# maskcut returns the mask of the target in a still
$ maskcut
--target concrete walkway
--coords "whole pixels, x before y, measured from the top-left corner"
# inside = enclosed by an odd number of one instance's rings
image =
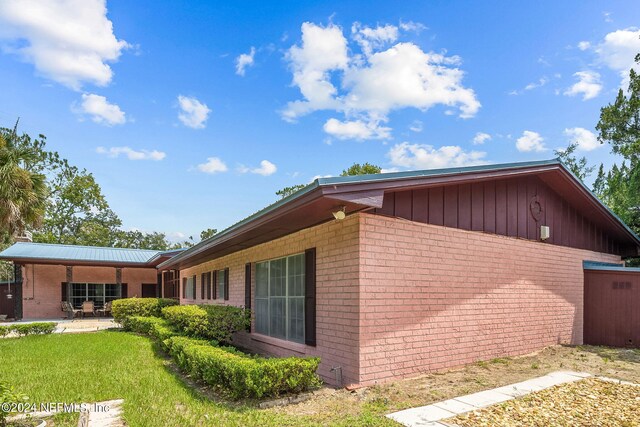
[[[557,385],[576,381],[592,376],[588,373],[558,371],[547,375],[518,383],[451,399],[431,405],[400,411],[386,416],[408,427],[445,427],[451,425],[440,421],[461,414],[497,404]]]
[[[26,324],[38,322],[55,322],[57,325],[56,329],[53,333],[72,333],[93,332],[107,329],[120,327],[121,326],[112,319],[114,318],[97,318],[71,319],[50,319],[28,320],[22,321],[2,322],[0,325],[7,326],[19,324]]]

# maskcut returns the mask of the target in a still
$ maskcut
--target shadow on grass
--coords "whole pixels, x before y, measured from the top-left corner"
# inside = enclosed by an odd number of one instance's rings
[[[217,404],[227,410],[241,413],[246,411],[258,409],[258,405],[261,401],[253,399],[246,399],[234,400],[220,391],[216,390],[200,381],[195,380],[180,370],[173,360],[162,348],[160,344],[143,335],[140,335],[150,340],[155,357],[161,360],[164,370],[171,375],[190,396],[199,401],[210,402]]]
[[[604,360],[608,362],[611,361],[621,361],[640,364],[640,349],[634,348],[621,348],[600,346],[583,345],[576,347],[580,350],[598,355]]]

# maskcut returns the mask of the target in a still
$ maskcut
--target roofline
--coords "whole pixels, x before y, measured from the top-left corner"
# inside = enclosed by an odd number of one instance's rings
[[[583,261],[583,269],[591,271],[606,271],[626,273],[640,273],[640,268],[634,267],[627,267],[622,265],[609,263],[588,261]]]
[[[135,268],[155,268],[157,267],[146,262],[142,263],[130,262],[100,261],[66,259],[58,258],[46,258],[12,257],[0,256],[0,260],[4,260],[11,261],[15,264],[28,264],[51,265],[80,266],[120,267]]]
[[[255,213],[211,237],[202,241],[183,252],[158,265],[158,269],[167,268],[198,254],[217,244],[229,239],[240,233],[242,228],[246,228],[273,212],[292,204],[297,201],[301,202],[306,195],[310,201],[315,198],[309,195],[315,191],[333,187],[328,193],[339,192],[338,187],[357,184],[373,184],[377,182],[385,182],[389,183],[414,179],[422,177],[445,177],[449,175],[463,175],[478,172],[493,172],[545,167],[560,168],[570,176],[596,205],[606,213],[616,223],[622,226],[632,239],[640,246],[640,238],[627,225],[606,206],[564,165],[559,158],[545,160],[485,165],[451,168],[387,173],[339,177],[318,178],[305,187]],[[324,193],[319,191],[316,197],[323,197]]]

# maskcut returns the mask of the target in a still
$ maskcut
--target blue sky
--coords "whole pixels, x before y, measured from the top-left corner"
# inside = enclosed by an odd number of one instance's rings
[[[640,9],[635,1],[446,2],[442,1],[364,2],[203,2],[66,0],[44,2],[5,0],[0,7],[0,125],[10,127],[19,115],[22,132],[47,135],[49,147],[94,174],[126,228],[165,232],[175,240],[210,227],[222,229],[276,200],[275,191],[283,187],[311,181],[315,176],[336,175],[355,162],[372,162],[390,171],[553,158],[553,150],[578,139],[583,154],[593,163],[616,161],[607,148],[593,143],[600,108],[613,100],[640,47]]]

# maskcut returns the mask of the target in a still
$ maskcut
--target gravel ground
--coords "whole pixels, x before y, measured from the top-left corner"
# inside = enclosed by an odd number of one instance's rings
[[[535,427],[570,426],[619,426],[623,427],[640,426],[640,386],[616,383],[592,378],[576,382],[560,385],[507,402],[445,420],[444,422],[463,427],[481,427],[485,426],[506,427],[528,426]]]

